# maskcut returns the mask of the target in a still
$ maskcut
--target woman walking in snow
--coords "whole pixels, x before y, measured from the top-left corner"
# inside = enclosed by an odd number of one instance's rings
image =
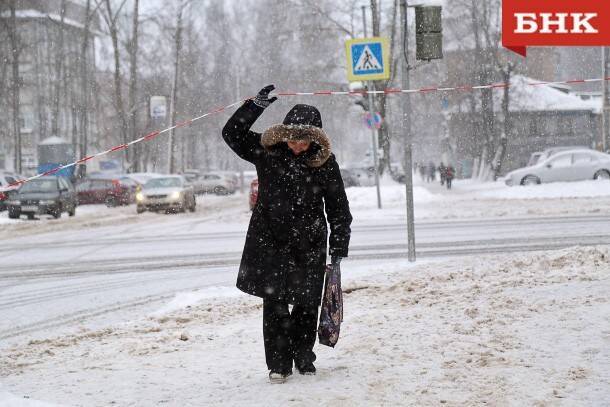
[[[330,141],[322,128],[321,114],[314,106],[295,105],[286,116],[282,124],[272,126],[262,134],[250,131],[251,126],[276,97],[268,98],[275,86],[269,85],[261,90],[254,100],[246,101],[227,122],[222,133],[224,140],[239,156],[255,165],[259,182],[259,192],[248,230],[237,280],[237,287],[244,292],[263,298],[263,331],[266,360],[271,383],[283,383],[292,373],[293,361],[300,374],[313,375],[316,371],[314,364],[316,357],[313,351],[316,338],[318,310],[321,300],[326,261],[327,239],[327,218],[330,225],[329,252],[333,263],[338,264],[348,253],[352,218],[338,165],[330,147]]]

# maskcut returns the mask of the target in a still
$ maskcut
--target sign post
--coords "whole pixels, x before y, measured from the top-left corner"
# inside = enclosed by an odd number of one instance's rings
[[[380,80],[389,79],[390,76],[389,43],[388,39],[383,37],[373,37],[369,38],[354,39],[346,41],[346,48],[348,75],[349,82],[358,81],[368,81],[368,90],[373,90],[373,80]],[[378,164],[378,141],[377,132],[374,126],[372,126],[372,145],[374,164],[374,169],[378,208],[382,207],[381,201]],[[372,94],[368,92],[368,106],[369,114],[373,117],[375,113],[373,98]],[[366,21],[364,21],[364,33],[366,38]],[[363,18],[365,18],[364,9],[363,10]]]

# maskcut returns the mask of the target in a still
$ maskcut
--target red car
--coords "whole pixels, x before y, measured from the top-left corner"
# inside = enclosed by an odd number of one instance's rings
[[[135,196],[137,187],[137,183],[129,178],[113,179],[101,179],[94,178],[87,179],[78,184],[76,188],[78,195],[78,200],[79,204],[93,204],[104,203],[109,207],[113,207],[119,205],[127,205],[135,202]]]
[[[9,193],[11,193],[19,188],[19,186],[11,185],[18,181],[23,179],[23,177],[17,174],[8,172],[0,171],[0,211],[6,210],[6,203],[8,200]]]
[[[258,183],[258,179],[254,179],[251,183],[250,187],[249,200],[250,210],[253,210],[256,204],[258,196],[258,188],[259,184]]]

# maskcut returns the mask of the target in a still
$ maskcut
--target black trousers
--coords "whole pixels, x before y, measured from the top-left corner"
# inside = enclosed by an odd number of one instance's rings
[[[263,331],[266,361],[269,370],[284,371],[292,369],[293,360],[298,367],[313,362],[316,358],[313,348],[316,340],[318,312],[318,306],[294,305],[291,312],[287,303],[280,301],[263,299]]]

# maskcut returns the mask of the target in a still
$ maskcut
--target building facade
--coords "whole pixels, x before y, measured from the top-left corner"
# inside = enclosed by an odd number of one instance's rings
[[[76,152],[85,138],[83,133],[95,126],[95,120],[89,108],[95,73],[95,37],[100,28],[98,15],[87,11],[85,3],[68,0],[15,0],[16,32],[19,43],[19,124],[21,135],[21,158],[22,173],[31,174],[37,170],[37,144],[48,137],[60,137],[73,143]],[[12,168],[16,147],[16,138],[11,130],[12,114],[10,98],[11,92],[7,91],[0,95],[0,167]],[[8,27],[4,24],[0,45],[4,74],[0,71],[0,79],[5,90],[14,85],[11,74],[10,44],[6,40]],[[0,3],[0,17],[6,22],[11,18],[8,0]]]
[[[526,165],[532,153],[556,146],[580,146],[598,149],[600,140],[601,100],[596,98],[586,99],[575,93],[569,87],[545,85],[531,86],[527,84],[540,81],[517,75],[511,80],[509,114],[507,119],[502,109],[503,90],[494,90],[494,121],[493,130],[498,137],[508,127],[506,155],[501,168],[503,174]],[[469,168],[479,154],[483,135],[482,115],[479,105],[471,106],[463,104],[452,111],[449,117],[449,133],[454,150],[455,160],[461,168]],[[464,171],[464,176],[469,176],[468,171]],[[503,125],[508,119],[508,126]]]

